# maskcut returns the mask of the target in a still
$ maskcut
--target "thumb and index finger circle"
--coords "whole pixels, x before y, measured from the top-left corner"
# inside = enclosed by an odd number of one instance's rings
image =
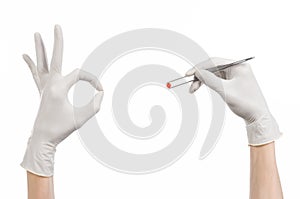
[[[100,82],[97,77],[85,71],[79,69],[75,69],[75,70],[65,77],[66,84],[69,90],[74,84],[75,84],[81,80],[89,83],[98,91],[99,91],[87,105],[80,107],[75,107],[74,106],[76,127],[78,128],[82,126],[83,124],[100,110],[100,107],[104,93],[103,88]]]

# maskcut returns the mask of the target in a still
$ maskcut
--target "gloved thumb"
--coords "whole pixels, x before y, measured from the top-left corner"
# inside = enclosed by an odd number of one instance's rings
[[[74,107],[75,120],[76,124],[76,129],[80,128],[80,127],[92,117],[100,110],[100,106],[103,98],[104,93],[103,91],[99,91],[90,102],[86,105],[82,107]]]
[[[224,97],[224,85],[225,83],[223,79],[218,77],[214,74],[207,70],[203,69],[197,69],[197,72],[195,74],[197,78],[207,86],[212,89],[218,93],[223,97]]]

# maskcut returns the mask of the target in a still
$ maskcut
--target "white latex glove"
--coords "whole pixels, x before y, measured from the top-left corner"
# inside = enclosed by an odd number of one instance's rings
[[[103,95],[103,90],[101,85],[97,78],[89,73],[77,69],[66,76],[61,75],[62,58],[63,50],[63,40],[61,28],[56,24],[54,33],[55,37],[53,54],[50,66],[50,71],[48,71],[48,67],[45,49],[39,32],[35,34],[35,41],[37,61],[37,67],[33,62],[28,55],[23,55],[23,57],[30,69],[41,96],[41,101],[37,116],[33,127],[31,136],[29,139],[26,152],[21,166],[32,173],[42,176],[53,176],[54,156],[56,150],[56,146],[67,137],[75,130],[79,128],[88,120],[99,111]],[[95,88],[99,91],[91,101],[90,103],[82,107],[75,107],[68,101],[68,90],[79,80],[87,81]]]
[[[232,111],[245,120],[249,145],[257,146],[269,143],[279,138],[281,134],[277,123],[271,114],[268,108],[265,100],[256,80],[249,64],[245,63],[228,68],[220,72],[218,76],[222,76],[223,78],[218,77],[214,74],[204,69],[221,64],[231,63],[232,61],[219,58],[213,58],[201,64],[201,63],[190,70],[185,74],[189,76],[194,75],[202,82],[210,88],[219,93]],[[195,81],[190,88],[190,92],[195,92],[200,87],[201,83]]]

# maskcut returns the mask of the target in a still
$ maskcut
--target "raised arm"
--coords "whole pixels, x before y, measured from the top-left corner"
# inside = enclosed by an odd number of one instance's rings
[[[276,121],[270,112],[260,89],[249,64],[246,63],[234,66],[218,73],[214,74],[204,69],[221,64],[225,64],[232,61],[219,58],[215,58],[207,61],[203,64],[198,65],[187,72],[187,75],[195,75],[199,81],[194,82],[189,89],[191,93],[195,92],[201,85],[203,83],[218,93],[224,100],[233,112],[245,121],[250,151],[251,164],[250,197],[252,199],[282,199],[283,197],[275,159],[275,152],[274,141],[279,138],[281,134]]]
[[[268,144],[260,146],[250,146],[250,199],[282,199],[283,195],[278,172],[275,155],[275,143],[273,142]]]
[[[25,154],[21,166],[27,170],[28,184],[28,199],[49,199],[54,198],[53,187],[54,158],[57,145],[70,135],[74,131],[82,126],[88,120],[99,111],[103,95],[103,89],[98,79],[89,73],[77,69],[65,76],[62,76],[61,72],[63,48],[63,40],[61,27],[56,25],[54,33],[55,36],[53,54],[49,70],[46,56],[46,52],[40,34],[35,33],[35,41],[37,60],[37,65],[35,65],[31,58],[27,55],[23,55],[24,59],[28,65],[30,69],[41,96],[41,101],[37,116],[30,136]],[[98,92],[90,103],[82,107],[75,107],[68,101],[68,91],[79,80],[88,81]]]

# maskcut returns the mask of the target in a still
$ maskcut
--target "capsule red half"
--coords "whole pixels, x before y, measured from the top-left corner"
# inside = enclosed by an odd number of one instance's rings
[[[166,84],[167,88],[171,89],[169,88],[171,88],[171,84],[169,82]]]

